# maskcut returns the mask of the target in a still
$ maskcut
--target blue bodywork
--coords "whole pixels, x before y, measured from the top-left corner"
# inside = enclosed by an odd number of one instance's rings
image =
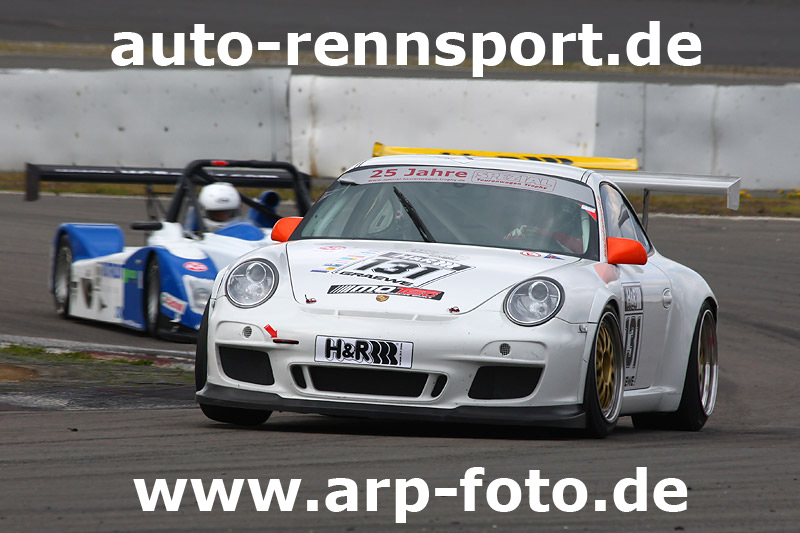
[[[181,314],[168,307],[161,298],[161,313],[174,323],[193,330],[198,330],[202,316],[202,309],[193,310],[190,304],[192,295],[188,294],[183,280],[184,276],[213,281],[217,274],[217,268],[207,256],[199,259],[189,259],[175,256],[164,247],[146,246],[137,250],[125,260],[121,269],[113,269],[113,277],[122,277],[122,304],[117,310],[117,316],[123,325],[138,330],[146,330],[144,308],[147,268],[152,257],[156,257],[159,264],[161,294],[165,293],[187,304]],[[60,226],[53,241],[56,250],[62,234],[68,234],[73,254],[73,261],[96,259],[122,252],[124,248],[124,238],[121,228],[112,224],[89,224],[67,223]],[[261,240],[264,234],[250,223],[243,222],[235,225],[249,227],[236,230],[228,236],[241,238],[236,233],[253,236],[256,232]],[[246,241],[254,239],[245,237]]]

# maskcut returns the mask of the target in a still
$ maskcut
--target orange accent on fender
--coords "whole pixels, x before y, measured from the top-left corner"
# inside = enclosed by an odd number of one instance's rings
[[[273,228],[271,234],[272,240],[280,242],[286,242],[302,220],[302,217],[284,217],[278,221]]]
[[[647,253],[644,247],[640,242],[630,239],[609,237],[607,240],[607,247],[608,263],[618,265],[622,264],[635,265],[643,265],[647,263]]]

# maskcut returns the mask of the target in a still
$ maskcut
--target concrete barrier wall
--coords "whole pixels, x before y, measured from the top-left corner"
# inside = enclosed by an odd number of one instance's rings
[[[553,153],[558,154],[591,155],[594,151],[597,83],[537,82],[470,80],[292,76],[290,98],[293,157],[299,167],[318,175],[337,175],[353,164],[370,156],[374,141],[396,146],[418,146],[442,148]]]
[[[642,168],[652,171],[731,175],[742,176],[744,188],[774,189],[800,186],[800,145],[795,138],[800,111],[800,83],[777,86],[674,85],[634,82],[630,83],[388,78],[291,75],[288,69],[49,71],[0,71],[0,170],[21,170],[26,162],[75,164],[181,166],[192,159],[202,157],[257,158],[291,160],[301,169],[322,176],[335,176],[353,164],[370,156],[373,141],[395,145],[626,157],[639,157]]]
[[[800,84],[762,86],[677,85],[637,83],[412,79],[293,76],[291,82],[292,147],[295,165],[322,175],[335,175],[354,163],[369,156],[373,141],[394,145],[639,158],[641,167],[648,171],[742,176],[744,188],[775,189],[800,186],[800,144],[796,140],[800,110]]]
[[[186,70],[49,71],[17,70],[0,72],[0,170],[21,170],[26,162],[94,165],[136,165],[180,167],[195,158],[289,159],[291,155],[287,93],[290,69],[233,70],[208,71]]]

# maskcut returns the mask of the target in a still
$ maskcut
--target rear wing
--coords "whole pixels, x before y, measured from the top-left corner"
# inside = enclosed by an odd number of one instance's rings
[[[613,172],[605,171],[601,173],[623,189],[643,192],[643,212],[642,223],[647,227],[649,204],[649,196],[651,191],[666,192],[685,194],[702,194],[725,195],[727,199],[727,208],[733,210],[738,210],[740,198],[741,178],[732,176],[731,177],[642,172]]]
[[[278,161],[196,160],[183,169],[147,167],[114,167],[92,166],[26,164],[26,201],[38,200],[41,182],[111,183],[120,184],[161,185],[176,185],[183,179],[198,175],[207,183],[219,180],[229,181],[237,186],[286,188],[294,190],[298,207],[301,213],[305,214],[311,206],[310,191],[310,176],[300,172],[290,163]],[[211,170],[203,169],[211,166]]]
[[[597,157],[568,156],[537,154],[531,154],[470,150],[457,150],[387,146],[376,141],[373,148],[373,156],[426,154],[431,155],[459,155],[479,157],[494,157],[566,164],[588,169],[634,171],[638,169],[638,162],[636,158],[628,159]]]

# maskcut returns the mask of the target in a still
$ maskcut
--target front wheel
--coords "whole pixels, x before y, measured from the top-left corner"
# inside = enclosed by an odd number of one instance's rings
[[[71,268],[73,260],[73,254],[69,237],[65,232],[60,237],[58,243],[53,274],[53,288],[54,300],[57,313],[65,317],[69,315],[70,308],[71,276]]]
[[[265,422],[271,415],[271,411],[267,411],[233,408],[200,403],[201,410],[207,418],[220,422],[243,426],[258,426]],[[199,328],[196,348],[195,369],[195,384],[197,393],[203,389],[207,379],[208,357],[208,323],[209,305],[207,304]]]
[[[606,308],[599,322],[587,371],[583,405],[586,418],[586,436],[597,438],[604,438],[612,432],[616,425],[619,416],[622,400],[624,377],[624,364],[619,323],[612,308]]]
[[[154,337],[159,337],[160,326],[164,321],[164,317],[161,311],[160,295],[161,291],[160,266],[157,257],[154,255],[148,260],[145,278],[144,313],[147,333]]]
[[[718,351],[716,329],[716,320],[710,306],[707,301],[701,308],[696,324],[691,346],[681,399],[678,410],[673,413],[649,413],[632,416],[634,425],[637,429],[670,429],[688,431],[697,431],[703,427],[713,411],[716,399],[718,384]]]

